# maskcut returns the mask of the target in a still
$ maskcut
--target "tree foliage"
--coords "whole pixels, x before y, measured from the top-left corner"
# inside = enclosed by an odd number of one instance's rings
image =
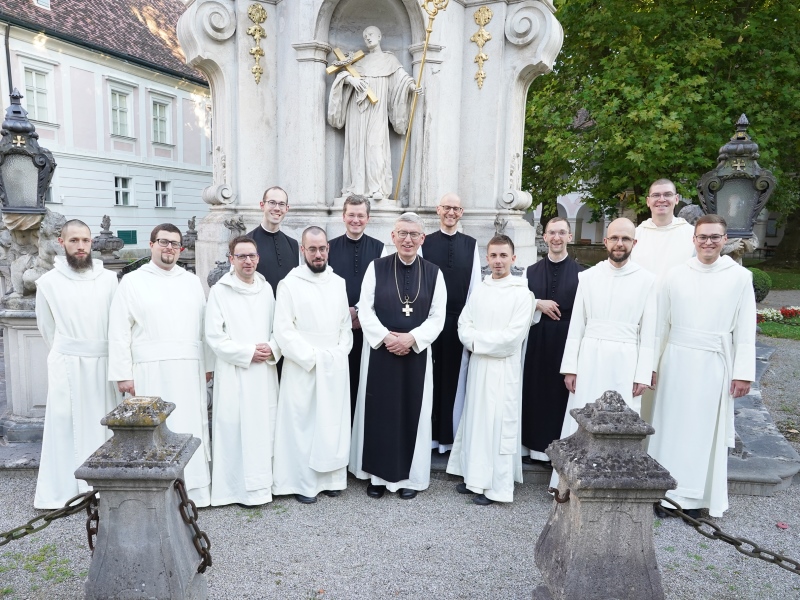
[[[779,184],[770,201],[770,208],[788,216],[800,202],[797,175],[800,169],[800,4],[795,0],[558,0],[556,15],[565,30],[565,42],[552,74],[536,78],[528,94],[523,183],[543,205],[546,214],[555,212],[556,196],[581,190],[595,213],[614,214],[622,201],[642,212],[647,209],[644,201],[649,183],[660,177],[671,177],[686,200],[697,197],[696,184],[703,173],[715,167],[719,148],[733,135],[738,117],[745,112],[751,124],[748,132],[760,146],[759,164],[775,173]]]

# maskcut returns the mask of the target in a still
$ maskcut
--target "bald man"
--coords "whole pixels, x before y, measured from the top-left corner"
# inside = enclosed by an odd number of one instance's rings
[[[609,258],[578,274],[579,281],[561,367],[570,394],[561,434],[562,439],[577,431],[577,423],[568,412],[573,408],[580,408],[600,397],[607,390],[618,391],[631,408],[639,413],[642,392],[650,385],[654,369],[655,331],[657,314],[655,276],[629,259],[635,243],[635,225],[628,219],[620,218],[610,224],[604,242]]]
[[[433,376],[432,447],[442,453],[451,449],[464,404],[467,368],[469,358],[458,336],[458,319],[473,288],[481,282],[480,260],[475,239],[458,231],[458,224],[463,214],[461,199],[455,193],[448,193],[442,197],[437,207],[437,214],[440,220],[440,230],[427,236],[421,251],[424,258],[439,267],[446,285],[448,297],[444,329],[432,346]]]

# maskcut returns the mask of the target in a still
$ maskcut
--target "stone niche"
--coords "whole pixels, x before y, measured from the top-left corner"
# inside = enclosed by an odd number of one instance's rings
[[[323,226],[331,238],[345,231],[341,220],[344,132],[327,124],[328,99],[335,76],[326,74],[326,67],[336,61],[333,50],[368,52],[361,34],[367,26],[376,25],[382,32],[381,49],[393,54],[415,81],[418,77],[429,16],[416,0],[190,0],[178,24],[178,37],[188,62],[208,77],[213,97],[213,182],[202,194],[212,210],[198,225],[197,273],[203,278],[225,254],[229,233],[223,222],[242,216],[249,232],[262,220],[258,204],[266,187],[279,185],[288,191],[290,208],[282,229],[297,239],[308,224]],[[550,71],[564,39],[551,0],[452,1],[435,16],[423,74],[423,95],[419,96],[399,195],[372,202],[372,219],[367,232],[389,244],[394,218],[406,209],[420,212],[430,233],[439,225],[434,210],[441,195],[452,190],[461,196],[465,209],[462,231],[477,238],[482,248],[497,230],[512,236],[517,246],[518,264],[524,266],[536,261],[535,230],[521,217],[534,199],[520,188],[526,93],[534,78]],[[396,183],[405,139],[387,125],[390,130],[392,176]],[[484,58],[482,87],[477,77],[479,52]],[[482,50],[474,40],[485,41]]]

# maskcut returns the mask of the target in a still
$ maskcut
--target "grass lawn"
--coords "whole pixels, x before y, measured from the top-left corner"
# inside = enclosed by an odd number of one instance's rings
[[[773,290],[800,290],[800,273],[787,271],[766,271],[771,278]]]
[[[766,336],[787,339],[800,340],[800,326],[796,325],[791,325],[775,322],[764,322],[759,324],[762,334]]]

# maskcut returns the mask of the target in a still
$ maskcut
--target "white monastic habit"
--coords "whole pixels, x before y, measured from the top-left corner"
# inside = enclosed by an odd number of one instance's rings
[[[607,390],[617,391],[634,411],[640,412],[640,397],[632,397],[634,383],[650,385],[655,367],[655,334],[657,314],[656,277],[630,260],[621,268],[615,267],[609,259],[578,274],[579,281],[560,372],[576,374],[576,393],[570,394],[560,438],[566,438],[577,431],[577,423],[568,411],[595,401]],[[556,487],[557,475],[554,471],[551,486]]]
[[[660,282],[673,267],[683,264],[687,260],[695,255],[695,250],[693,241],[694,227],[683,218],[675,217],[669,225],[661,226],[656,226],[652,219],[648,219],[637,226],[635,236],[637,242],[631,253],[631,260],[654,274]]]
[[[93,260],[91,269],[79,273],[71,268],[64,257],[57,255],[53,269],[37,279],[36,314],[38,327],[50,350],[47,361],[48,388],[41,456],[34,505],[38,509],[59,509],[71,498],[90,489],[86,482],[75,478],[74,471],[111,436],[111,431],[99,423],[121,400],[115,385],[108,381],[108,320],[109,310],[117,285],[116,274],[103,268],[102,260]]]
[[[210,453],[208,419],[208,403],[205,373],[213,371],[214,355],[204,342],[204,324],[205,296],[199,278],[176,265],[169,270],[162,269],[151,262],[126,275],[122,280],[112,303],[109,324],[109,381],[133,380],[136,394],[140,396],[157,396],[177,406],[167,419],[169,429],[178,433],[190,433],[202,442],[185,469],[185,482],[191,499],[199,506],[208,506],[210,502]]]
[[[389,492],[396,492],[402,488],[420,491],[427,489],[430,483],[432,390],[433,382],[431,352],[427,352],[427,359],[421,409],[409,478],[396,482],[389,482],[362,470],[362,454],[364,438],[364,407],[369,368],[370,348],[380,348],[389,330],[382,325],[376,314],[374,305],[376,280],[374,262],[369,265],[362,284],[362,290],[359,302],[359,318],[364,336],[361,370],[361,383],[359,389],[352,432],[349,471],[360,480],[368,479],[372,485],[384,485]],[[439,335],[444,325],[447,299],[446,288],[442,274],[438,272],[428,317],[421,325],[410,332],[416,340],[410,351],[418,354],[427,350]]]
[[[211,288],[205,314],[205,334],[207,343],[216,355],[213,398],[213,448],[214,466],[212,474],[211,504],[217,506],[235,503],[253,506],[272,501],[272,458],[278,396],[278,381],[276,365],[282,354],[271,332],[275,303],[272,288],[260,273],[255,273],[253,283],[247,285],[233,273],[227,273]],[[252,359],[258,343],[268,343],[274,355],[265,362],[253,363]]]
[[[727,466],[728,448],[734,446],[734,401],[730,393],[731,380],[755,381],[755,331],[756,311],[751,274],[727,256],[722,256],[709,266],[694,258],[670,271],[664,281],[659,297],[657,341],[663,350],[659,363],[654,422],[655,433],[650,440],[649,453],[666,468],[678,483],[678,489],[667,491],[666,495],[687,509],[708,508],[711,517],[720,517],[728,507],[727,488]]]
[[[447,473],[462,476],[468,489],[493,501],[508,502],[513,501],[514,481],[522,483],[522,467],[520,451],[520,424],[522,381],[522,345],[529,329],[535,301],[525,278],[508,275],[500,280],[488,276],[475,288],[458,320],[458,334],[465,348],[471,352],[466,388],[466,402],[447,467]]]
[[[298,494],[312,498],[322,491],[342,490],[346,488],[350,441],[350,403],[348,357],[352,344],[351,321],[345,283],[329,266],[321,274],[313,273],[305,264],[294,268],[278,286],[274,327],[274,335],[284,356],[284,362],[278,407],[273,468],[274,474],[273,495]]]

